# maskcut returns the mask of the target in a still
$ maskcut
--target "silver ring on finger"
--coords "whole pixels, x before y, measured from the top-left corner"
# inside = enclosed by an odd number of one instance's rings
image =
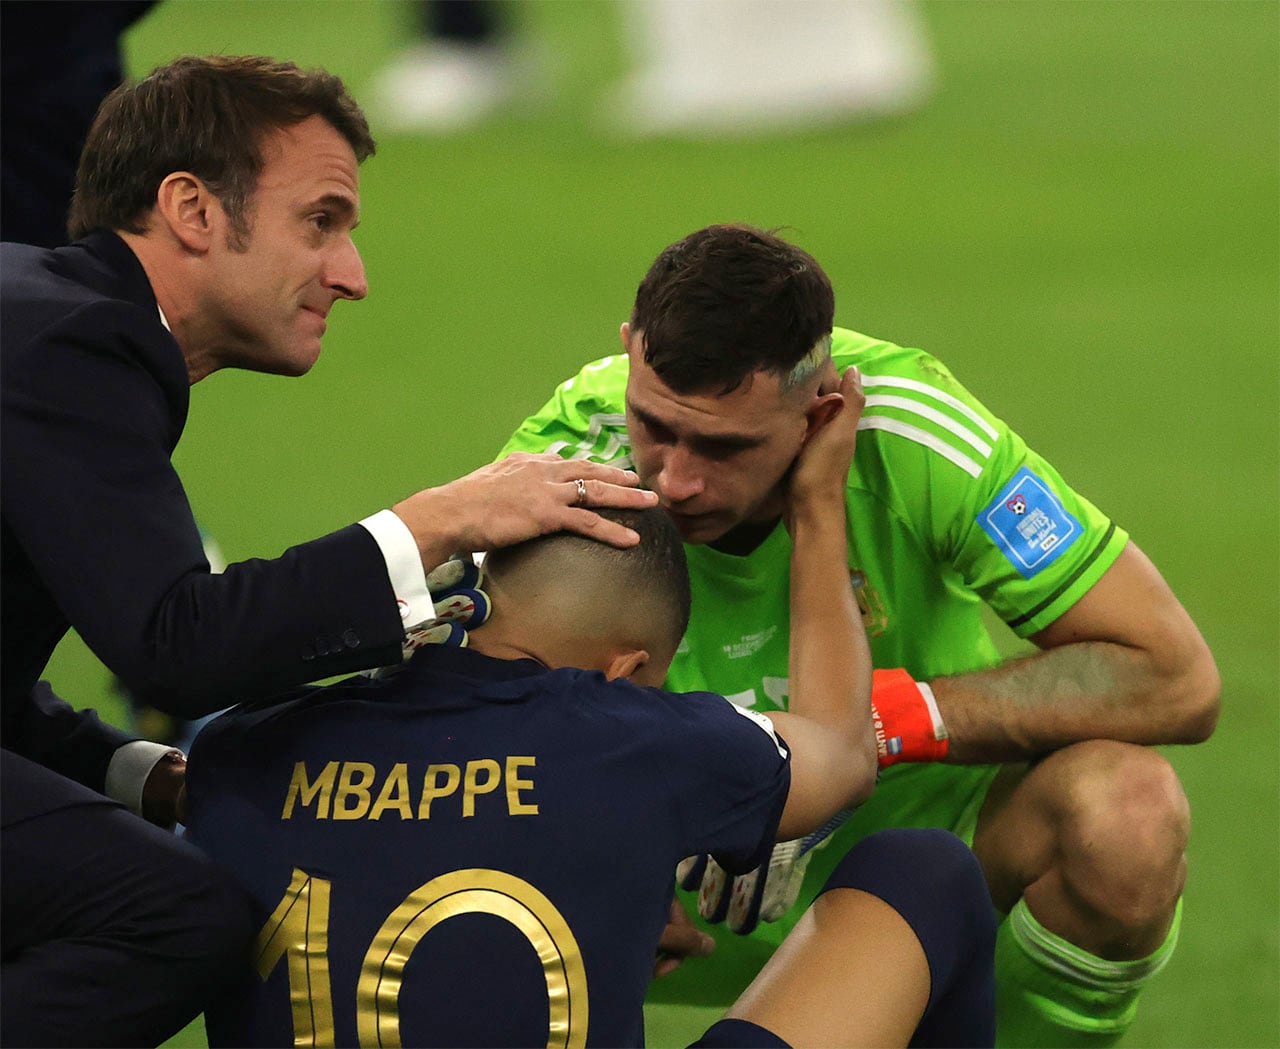
[[[587,495],[586,480],[579,478],[573,481],[576,488],[576,495],[573,505],[579,507],[585,506],[587,502]]]

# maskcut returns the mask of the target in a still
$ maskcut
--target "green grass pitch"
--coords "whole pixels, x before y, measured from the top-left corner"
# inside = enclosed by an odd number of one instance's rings
[[[524,37],[543,51],[551,97],[469,133],[438,139],[385,135],[363,174],[364,221],[358,236],[372,284],[368,301],[336,308],[320,364],[302,382],[221,373],[194,389],[190,423],[177,458],[199,518],[233,560],[275,553],[489,460],[514,425],[584,360],[613,350],[638,279],[659,248],[714,220],[786,227],[833,275],[841,324],[935,351],[959,377],[1127,529],[1159,565],[1210,641],[1224,675],[1223,714],[1216,736],[1200,747],[1167,749],[1191,798],[1194,821],[1181,948],[1145,996],[1125,1046],[1280,1046],[1280,786],[1278,705],[1280,373],[1278,226],[1280,7],[1273,1],[927,2],[922,9],[941,64],[939,93],[920,114],[893,122],[733,143],[626,143],[593,128],[591,103],[629,59],[618,7],[603,0],[527,0],[510,11]],[[166,0],[127,38],[131,68],[141,72],[182,52],[266,53],[339,72],[358,94],[404,33],[412,12],[399,2]],[[73,638],[61,647],[50,675],[63,694],[119,717],[102,670]],[[679,1024],[659,1019],[652,1043],[684,1044]],[[172,1044],[204,1045],[198,1023]]]

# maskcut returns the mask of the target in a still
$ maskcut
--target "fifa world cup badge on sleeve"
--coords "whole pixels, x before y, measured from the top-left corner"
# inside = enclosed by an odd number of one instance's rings
[[[1024,465],[989,505],[979,513],[978,522],[995,544],[1023,577],[1029,580],[1057,559],[1082,533],[1082,525],[1065,507],[1047,483]]]

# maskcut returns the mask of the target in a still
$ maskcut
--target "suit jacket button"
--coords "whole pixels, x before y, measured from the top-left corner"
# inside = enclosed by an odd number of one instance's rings
[[[353,629],[347,629],[342,636],[342,639],[348,648],[355,649],[359,647],[361,643],[361,639]]]

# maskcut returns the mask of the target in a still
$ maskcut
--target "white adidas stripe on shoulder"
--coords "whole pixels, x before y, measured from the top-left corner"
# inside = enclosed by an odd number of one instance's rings
[[[866,397],[866,410],[859,422],[859,429],[876,429],[895,434],[932,450],[976,478],[982,472],[982,463],[992,455],[992,445],[963,422],[916,397],[873,393]],[[863,390],[882,388],[902,390],[927,397],[954,410],[993,440],[998,439],[999,432],[973,408],[946,391],[917,380],[895,376],[863,375]],[[936,434],[898,418],[875,412],[876,408],[892,408],[926,419],[956,437],[976,453],[976,457]]]
[[[903,421],[885,416],[863,416],[858,423],[858,430],[875,429],[889,432],[913,441],[931,449],[976,478],[982,473],[982,466],[972,458],[950,445],[937,436]]]
[[[568,458],[585,459],[594,457],[623,469],[629,469],[633,465],[630,453],[630,444],[625,431],[626,416],[621,413],[598,413],[590,417],[588,428],[583,439],[575,444],[568,441],[553,442],[545,451],[560,455],[564,449],[571,449]],[[596,453],[595,446],[604,430],[610,430],[604,448]]]
[[[873,376],[863,374],[863,389],[880,386],[911,390],[930,397],[953,408],[969,419],[994,440],[999,436],[998,431],[970,406],[947,392],[917,380],[894,376]]]
[[[866,397],[865,404],[867,408],[884,407],[893,407],[922,416],[954,434],[985,458],[990,456],[992,449],[991,445],[980,438],[969,429],[951,417],[936,409],[910,398],[887,395],[871,395]]]

